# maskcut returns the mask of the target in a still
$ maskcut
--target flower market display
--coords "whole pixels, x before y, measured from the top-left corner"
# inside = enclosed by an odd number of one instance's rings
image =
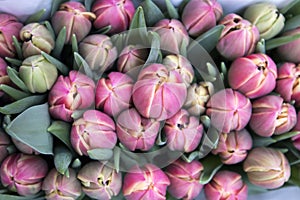
[[[295,0],[280,8],[271,1],[255,2],[237,12],[225,13],[221,3],[216,0],[183,0],[176,6],[169,0],[158,1],[146,0],[53,0],[48,18],[44,8],[23,21],[11,13],[0,12],[0,200],[87,200],[91,199],[108,200],[157,200],[194,199],[223,200],[228,199],[245,200],[255,193],[262,193],[292,186],[300,187],[300,0]]]

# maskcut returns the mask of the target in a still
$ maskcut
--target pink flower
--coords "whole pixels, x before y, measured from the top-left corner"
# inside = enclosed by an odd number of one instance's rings
[[[124,197],[128,200],[150,199],[161,200],[166,200],[166,194],[167,188],[170,184],[170,181],[165,173],[160,169],[154,165],[150,164],[146,164],[143,168],[135,167],[133,168],[125,175],[123,185],[123,191]]]

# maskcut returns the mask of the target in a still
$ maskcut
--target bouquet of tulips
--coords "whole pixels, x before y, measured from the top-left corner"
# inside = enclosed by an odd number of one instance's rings
[[[300,186],[300,1],[296,0],[279,10],[271,1],[254,3],[237,13],[224,14],[222,6],[217,0],[183,0],[177,7],[169,0],[165,0],[159,4],[151,0],[53,0],[49,17],[45,17],[45,9],[34,14],[23,22],[12,14],[0,13],[0,199],[11,200],[85,200],[89,199],[110,200],[164,200],[183,199],[188,200],[204,198],[208,200],[238,199],[245,200],[251,193],[264,192],[292,185]]]

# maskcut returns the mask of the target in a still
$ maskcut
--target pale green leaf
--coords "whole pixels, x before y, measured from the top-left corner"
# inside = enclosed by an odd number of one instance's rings
[[[276,142],[278,142],[284,140],[289,139],[294,136],[300,134],[300,132],[298,131],[290,131],[292,132],[288,132],[280,135],[276,135],[272,137]]]
[[[145,21],[146,19],[147,26],[151,27],[155,25],[155,23],[156,23],[161,20],[165,18],[164,14],[162,12],[156,4],[151,0],[145,0],[145,1],[141,3],[141,5],[143,8],[145,16]]]
[[[169,17],[173,19],[177,19],[179,18],[179,14],[177,10],[174,6],[170,0],[165,0],[165,2],[167,9]]]
[[[54,152],[54,164],[57,171],[63,175],[66,175],[68,177],[69,172],[68,171],[70,165],[72,160],[72,153],[67,148],[58,146],[59,147],[55,147]]]
[[[84,4],[87,11],[90,12],[92,7],[92,5],[94,1],[95,0],[84,0]]]
[[[47,130],[50,124],[50,116],[48,111],[49,107],[48,108],[48,103],[44,103],[44,104],[33,106],[29,108],[20,114],[9,124],[7,126],[5,130],[10,136],[29,146],[35,150],[43,154],[48,154],[52,155],[53,139],[51,134]]]
[[[18,67],[22,65],[22,61],[18,59],[13,58],[5,57],[6,58],[4,59],[13,65],[14,65]]]
[[[63,75],[67,75],[69,72],[69,70],[67,66],[57,59],[44,52],[41,52],[41,55],[47,60],[55,66],[56,66],[56,67]]]
[[[201,172],[200,180],[199,182],[204,185],[205,184],[209,183],[210,181],[213,177],[223,165],[223,164],[218,156],[215,156],[211,155],[204,158],[204,159],[200,161],[202,164],[204,169],[202,173]]]
[[[71,150],[72,148],[71,141],[70,143],[70,138],[71,124],[63,121],[52,121],[51,125],[49,126],[47,130],[61,141]]]
[[[147,59],[145,63],[145,66],[151,63],[157,63],[159,58],[160,52],[161,52],[160,49],[160,36],[155,32],[150,31],[148,34],[149,34],[149,38],[153,39],[152,40],[151,45],[151,49]]]
[[[54,13],[58,10],[60,5],[63,3],[69,1],[67,0],[52,0],[51,11],[51,15],[52,17]]]
[[[17,57],[21,60],[23,60],[23,56],[22,49],[21,45],[16,37],[17,36],[12,36],[13,42],[13,44],[15,48],[17,53]]]
[[[300,4],[300,0],[294,0],[292,1],[284,7],[279,10],[280,13],[284,14],[288,13],[288,11],[292,10],[296,11],[294,10],[300,11],[299,8]],[[300,13],[300,12],[298,13],[299,15]]]
[[[101,75],[100,73],[98,77],[95,77],[91,69],[88,64],[81,56],[81,55],[76,52],[74,54],[74,58],[76,63],[79,68],[80,71],[84,71],[82,72],[87,75],[89,77],[93,79],[98,80],[99,76],[100,78],[102,74]]]
[[[294,34],[296,35],[284,36],[283,36],[271,39],[266,41],[266,50],[270,50],[276,48],[280,46],[288,43],[298,39],[300,38],[300,34]]]
[[[88,152],[87,152],[90,158],[95,160],[99,160],[103,161],[108,160],[113,157],[113,150],[111,149],[91,149],[93,150],[88,150]]]
[[[52,52],[52,55],[57,58],[60,58],[62,50],[63,50],[66,39],[66,27],[64,26],[60,31],[57,36],[55,43],[55,47]]]
[[[46,95],[35,95],[33,96],[26,97],[24,98],[19,100],[12,103],[6,105],[2,107],[0,107],[0,113],[5,114],[15,114],[23,112],[25,110],[30,107],[44,102],[46,98]]]
[[[52,27],[52,26],[49,21],[44,21],[43,23],[46,27],[50,33],[52,38],[55,38],[55,33],[53,28]]]
[[[10,86],[2,84],[0,84],[0,90],[1,90],[13,98],[13,99],[18,100],[19,100],[26,97],[30,96],[30,94],[16,89]]]
[[[25,92],[29,92],[28,88],[27,87],[23,81],[22,81],[18,75],[18,72],[14,69],[10,67],[7,67],[7,73],[11,81],[22,90]]]
[[[41,21],[41,20],[44,15],[46,11],[46,9],[42,9],[40,10],[27,18],[27,21],[26,19],[25,24],[34,23],[32,22],[37,22]]]

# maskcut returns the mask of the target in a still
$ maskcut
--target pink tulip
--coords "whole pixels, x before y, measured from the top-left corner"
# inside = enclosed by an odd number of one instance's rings
[[[242,131],[233,131],[229,133],[222,133],[220,134],[218,144],[216,149],[213,149],[212,153],[214,154],[218,154],[220,156],[221,160],[224,164],[235,164],[240,162],[244,160],[247,156],[248,152],[252,147],[252,140],[251,136],[247,130],[245,129],[240,130]]]
[[[210,99],[207,104],[207,108],[206,113],[211,119],[211,124],[220,131],[225,133],[229,133],[231,131],[236,130],[238,131],[243,129],[248,123],[250,119],[252,107],[249,99],[239,92],[232,89],[223,89],[214,94]]]
[[[8,85],[12,84],[11,83],[9,76],[7,74],[7,66],[8,66],[4,60],[0,57],[0,84]],[[4,94],[4,92],[0,90],[0,99]]]
[[[13,38],[11,37],[15,36],[19,41],[19,33],[23,25],[15,16],[9,14],[1,13],[0,14],[0,57],[15,57],[16,53],[16,50],[13,44]]]
[[[137,45],[128,45],[122,50],[118,58],[117,64],[117,68],[119,72],[125,73],[133,78],[136,78],[141,68],[145,63],[148,57],[149,52],[148,49],[144,48],[143,46]]]
[[[17,154],[12,154],[7,157],[3,162],[1,166],[0,172],[2,185],[12,191],[16,192],[20,195],[25,196],[29,196],[33,195],[37,193],[41,190],[43,178],[45,177],[48,171],[48,167],[46,161],[40,157],[33,155],[28,155],[20,153],[15,153]]]
[[[121,189],[122,185],[122,174],[117,172],[113,169],[103,163],[94,161],[95,162],[90,162],[83,166],[80,170],[78,174],[78,179],[81,181],[82,187],[83,192],[88,196],[94,199],[108,200],[115,196],[117,196]]]
[[[182,78],[178,72],[174,71],[169,71],[164,65],[160,64],[152,64],[141,70],[136,83],[134,84],[132,98],[133,98],[133,102],[138,111],[143,117],[150,118],[154,118],[160,121],[171,117],[178,112],[184,103],[187,94],[187,90]]]
[[[150,199],[161,200],[166,200],[166,194],[167,188],[170,184],[170,181],[165,173],[160,169],[154,165],[148,164],[141,168],[137,167],[133,168],[125,175],[123,185],[123,196],[128,200]]]
[[[300,39],[297,39],[293,41],[281,46],[277,48],[277,52],[283,61],[296,63],[300,63],[300,56],[299,58],[300,51],[300,47],[299,42],[300,44]],[[297,28],[287,31],[282,34],[282,36],[294,36],[298,34],[300,34],[300,27],[297,27]]]
[[[276,87],[275,91],[278,92],[283,99],[288,102],[293,101],[295,101],[295,106],[300,106],[300,76],[299,78],[300,72],[300,64],[297,64],[299,65],[293,63],[285,62],[278,69],[278,77],[276,83]]]
[[[60,174],[54,167],[47,175],[43,182],[42,189],[45,193],[45,198],[48,200],[60,200],[58,199],[67,200],[76,199],[80,196],[82,192],[80,183],[76,176],[76,172],[72,169],[68,169],[69,171],[69,178],[65,175]]]
[[[1,162],[7,157],[9,153],[7,149],[7,148],[10,144],[11,143],[10,140],[9,136],[1,129],[0,130],[0,164],[1,166]]]
[[[131,102],[131,97],[133,85],[133,81],[130,77],[125,74],[118,72],[110,72],[107,77],[108,78],[100,78],[96,87],[96,96],[95,100],[96,108],[102,110],[107,114],[111,116],[116,116],[121,112],[126,109],[127,109],[131,106],[132,100]]]
[[[231,88],[239,91],[249,98],[257,98],[265,95],[269,93],[275,89],[277,74],[277,66],[271,58],[265,54],[252,54],[245,57],[241,57],[236,59],[231,65],[228,72],[228,80]]]
[[[63,120],[69,122],[73,121],[72,115],[75,110],[81,109],[85,109],[91,106],[94,102],[94,98],[95,92],[94,93],[95,85],[92,79],[78,71],[72,70],[74,71],[70,71],[69,76],[65,77],[61,75],[57,80],[50,91],[49,95],[50,113],[54,118]]]
[[[51,19],[52,25],[54,30],[57,35],[65,25],[66,29],[66,39],[65,44],[71,43],[71,39],[73,34],[77,35],[76,36],[77,41],[80,42],[83,38],[87,36],[90,31],[92,27],[92,22],[90,21],[96,18],[95,14],[86,11],[86,9],[82,3],[74,1],[69,1],[60,5],[60,6],[59,10],[55,12]]]
[[[182,109],[170,118],[166,120],[164,127],[164,131],[166,135],[167,141],[167,145],[170,150],[175,151],[191,152],[196,149],[199,144],[203,134],[203,125],[199,123],[199,119],[198,118],[194,116],[190,116],[188,112],[186,110]]]
[[[271,95],[267,95],[253,101],[252,105],[253,109],[253,113],[250,120],[249,124],[252,130],[257,134],[264,137],[269,137],[273,135],[273,134],[278,135],[282,134],[289,131],[295,126],[297,121],[296,112],[294,106],[288,103],[285,103],[283,99],[279,96]]]
[[[296,124],[293,129],[293,131],[298,131],[299,133],[299,134],[292,137],[291,139],[293,143],[293,144],[297,150],[298,149],[300,152],[300,113],[298,110],[297,116],[297,120]]]
[[[183,44],[188,45],[189,43],[189,36],[186,29],[182,23],[178,20],[174,19],[163,19],[159,21],[154,25],[153,30],[159,34],[161,43],[160,44],[160,48],[164,51],[166,51],[175,54],[179,54],[180,52],[180,48]]]
[[[92,12],[94,12],[96,16],[96,18],[93,24],[96,29],[100,29],[110,25],[111,27],[110,32],[109,30],[108,34],[113,34],[122,32],[128,29],[132,19],[135,12],[135,8],[133,3],[132,0],[96,0],[93,5],[92,8]]]
[[[151,149],[154,145],[159,131],[160,126],[160,122],[159,122],[154,119],[144,118],[137,112],[135,108],[131,108],[126,110],[125,110],[118,116],[117,121],[117,132],[118,138],[122,144],[126,147],[131,151],[137,150],[138,149],[143,151],[147,151]]]
[[[184,107],[189,113],[190,114],[195,116],[198,117],[204,113],[205,113],[206,109],[206,104],[214,92],[214,87],[212,83],[210,82],[200,82],[197,84],[198,83],[194,83],[188,87],[187,92],[187,96],[186,100],[184,104]]]
[[[102,75],[102,73],[110,69],[114,63],[117,58],[118,54],[117,49],[113,44],[111,40],[111,38],[106,35],[98,34],[93,34],[84,38],[82,42],[80,42],[79,47],[79,52],[81,56],[85,59],[89,66],[91,70],[97,74]]]
[[[204,186],[204,190],[207,200],[232,200],[236,199],[241,200],[246,200],[248,195],[248,189],[247,184],[243,183],[241,175],[235,172],[224,170],[225,171],[220,171],[216,173],[212,180],[208,184]]]
[[[250,152],[243,164],[243,170],[247,173],[249,181],[253,184],[267,189],[275,189],[281,187],[284,183],[288,181],[290,176],[291,172],[290,166],[288,160],[282,152],[278,150],[266,147],[259,147],[250,151]]]
[[[221,4],[215,0],[190,0],[184,8],[182,15],[182,21],[188,31],[190,35],[196,37],[207,31],[215,26],[216,26],[216,22],[220,19],[223,13],[223,10]]]
[[[115,124],[113,120],[106,114],[96,110],[89,110],[84,112],[83,117],[78,119],[73,123],[70,136],[72,145],[75,151],[80,155],[88,155],[88,151],[99,148],[104,149],[113,149],[116,144],[117,140],[117,136],[115,132]]]
[[[250,54],[254,52],[257,43],[260,37],[258,28],[253,25],[248,21],[236,14],[231,13],[225,16],[219,23],[220,25],[224,25],[225,27],[223,30],[218,43],[216,47],[220,54],[224,57],[229,60],[233,60],[239,57],[242,57]]]
[[[174,197],[178,199],[182,199],[187,200],[194,199],[199,195],[201,190],[202,190],[203,186],[200,182],[200,177],[204,168],[203,167],[203,166],[200,162],[195,160],[189,163],[182,160],[177,160],[166,168],[166,173],[170,180],[170,185],[168,188],[168,192]]]
[[[178,72],[181,76],[183,80],[187,87],[191,84],[194,78],[194,70],[191,64],[187,58],[183,56],[178,54],[179,55],[170,55],[166,56],[163,60],[163,64],[167,67],[169,71],[174,70]]]

